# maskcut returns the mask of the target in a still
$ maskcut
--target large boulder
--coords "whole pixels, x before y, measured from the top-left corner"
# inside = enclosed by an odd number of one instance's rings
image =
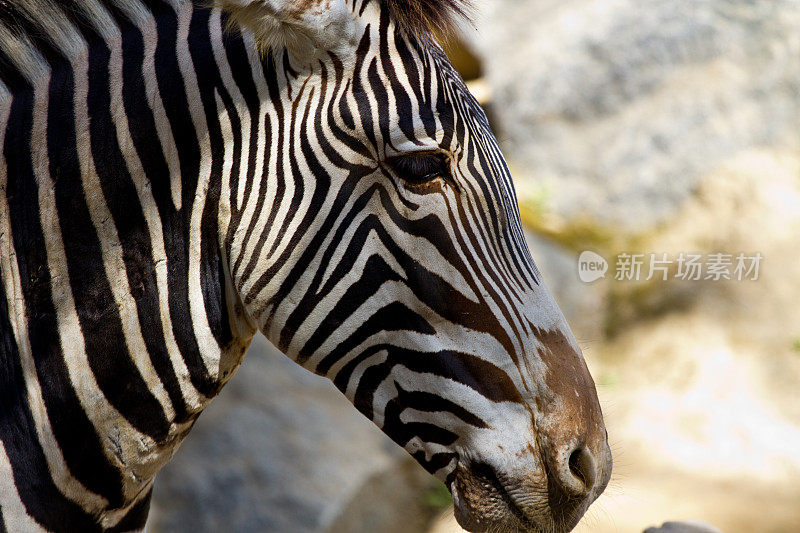
[[[149,532],[201,533],[214,531],[292,533],[327,531],[365,532],[422,530],[430,512],[422,495],[434,481],[416,462],[357,411],[329,381],[312,374],[291,361],[258,336],[234,378],[205,411],[174,458],[157,477]]]
[[[563,218],[583,217],[637,232],[669,219],[696,188],[703,176],[742,150],[759,146],[800,146],[800,2],[793,0],[754,1],[750,0],[570,0],[495,0],[481,4],[481,14],[476,23],[478,30],[465,33],[484,60],[483,71],[494,98],[493,115],[524,201],[532,196]]]

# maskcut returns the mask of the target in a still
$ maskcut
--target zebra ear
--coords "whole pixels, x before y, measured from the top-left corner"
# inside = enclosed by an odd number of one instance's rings
[[[262,53],[279,53],[286,49],[297,59],[309,58],[319,51],[341,52],[352,47],[355,33],[355,18],[345,0],[216,0],[216,4],[229,15],[231,22],[252,33],[258,46]]]

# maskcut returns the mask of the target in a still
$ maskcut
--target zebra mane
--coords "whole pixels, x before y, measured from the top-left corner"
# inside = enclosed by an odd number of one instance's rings
[[[147,19],[147,3],[140,0],[86,0],[76,3],[65,0],[0,0],[0,93],[6,92],[6,85],[17,74],[32,83],[48,69],[41,45],[46,44],[67,57],[77,56],[85,44],[77,25],[79,21],[86,24],[109,40],[117,30],[107,8],[112,7],[135,20]],[[176,10],[188,3],[221,7],[229,14],[230,20],[251,31],[262,51],[293,45],[295,49],[305,46],[324,46],[341,40],[341,34],[335,24],[324,24],[318,37],[327,38],[328,43],[308,43],[308,32],[301,31],[264,7],[273,0],[164,0]],[[432,36],[446,37],[454,32],[459,20],[467,20],[473,0],[362,0],[366,3],[375,1],[388,10],[390,17],[400,30],[424,43],[431,42]],[[323,0],[274,0],[274,5],[295,5],[296,9],[288,11],[293,15],[320,4]],[[330,14],[327,22],[333,22],[340,14]]]
[[[428,40],[431,33],[441,36],[447,36],[454,33],[460,20],[469,20],[469,15],[472,9],[472,0],[380,0],[389,10],[391,17],[401,30],[423,41]]]

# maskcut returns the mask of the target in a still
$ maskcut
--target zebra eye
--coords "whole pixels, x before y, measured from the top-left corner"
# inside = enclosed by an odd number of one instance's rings
[[[452,181],[450,174],[448,158],[442,153],[438,152],[424,152],[403,155],[390,158],[387,161],[387,165],[402,179],[412,185],[421,185],[440,177],[451,183]]]

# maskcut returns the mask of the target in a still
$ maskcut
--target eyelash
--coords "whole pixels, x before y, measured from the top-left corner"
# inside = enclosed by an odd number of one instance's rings
[[[448,158],[442,152],[422,152],[398,156],[387,159],[386,164],[403,180],[412,185],[422,185],[440,177],[449,183],[453,184]]]

